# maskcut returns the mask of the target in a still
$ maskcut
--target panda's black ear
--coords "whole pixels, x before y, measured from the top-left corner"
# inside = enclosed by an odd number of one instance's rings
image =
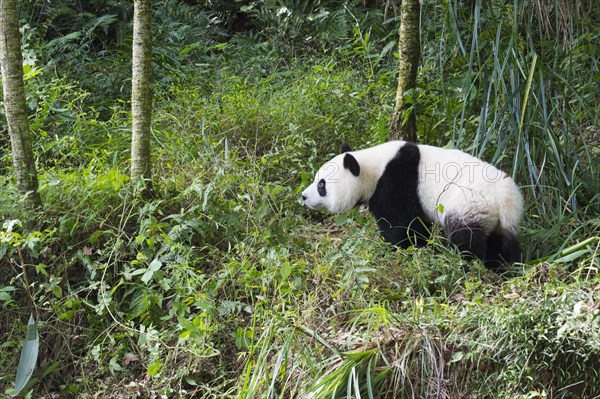
[[[343,164],[344,168],[348,169],[354,176],[358,177],[360,174],[360,167],[356,159],[352,154],[346,153],[344,157]]]
[[[348,143],[344,142],[342,146],[342,153],[349,152],[351,151],[351,148]]]

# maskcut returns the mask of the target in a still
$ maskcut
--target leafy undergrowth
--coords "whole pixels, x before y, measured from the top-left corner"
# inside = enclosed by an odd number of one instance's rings
[[[600,351],[600,306],[599,241],[592,237],[587,244],[550,259],[497,274],[475,262],[467,263],[435,236],[428,247],[396,252],[380,241],[373,221],[364,209],[335,218],[306,211],[297,199],[301,184],[292,184],[283,175],[264,177],[270,153],[251,156],[222,142],[204,143],[205,154],[183,167],[163,169],[154,201],[140,202],[121,171],[99,165],[76,171],[50,169],[42,175],[42,192],[48,211],[39,215],[39,227],[29,234],[14,220],[3,225],[1,245],[3,267],[10,272],[2,276],[2,323],[9,338],[3,344],[0,368],[9,372],[2,381],[9,389],[28,309],[18,306],[27,293],[20,288],[25,264],[42,340],[38,368],[31,385],[43,398],[58,393],[67,397],[267,397],[329,398],[342,397],[592,397],[598,394]]]

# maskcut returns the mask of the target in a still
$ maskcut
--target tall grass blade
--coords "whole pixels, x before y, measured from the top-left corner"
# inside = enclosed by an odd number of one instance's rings
[[[311,329],[305,326],[301,325],[293,325],[299,331],[314,339],[332,352],[339,357],[345,356],[337,349],[331,345],[317,333]]]
[[[515,155],[515,159],[518,160],[520,159],[520,154],[521,148],[523,141],[522,137],[524,128],[523,128],[525,121],[525,115],[527,108],[527,106],[535,69],[537,61],[537,55],[538,54],[534,53],[532,63],[528,75],[525,91],[521,105],[521,114],[519,122],[517,147]],[[512,175],[514,179],[515,175],[516,177],[518,162],[514,162]]]
[[[267,395],[268,398],[274,397],[273,398],[277,397],[277,390],[275,386],[281,371],[286,368],[284,365],[288,356],[292,344],[296,338],[296,334],[292,332],[286,339],[283,345],[280,349],[272,372],[271,381]],[[284,383],[283,386],[287,386]]]
[[[446,0],[447,8],[449,16],[449,19],[452,31],[457,41],[457,45],[458,45],[462,54],[466,56],[466,51],[463,44],[458,27],[458,23],[457,12],[456,8],[458,5],[450,0]]]

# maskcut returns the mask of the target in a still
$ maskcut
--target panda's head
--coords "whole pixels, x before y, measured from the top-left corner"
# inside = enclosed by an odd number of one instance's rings
[[[362,179],[360,179],[361,169],[357,160],[351,153],[347,152],[338,155],[322,166],[316,174],[315,178],[312,184],[302,192],[302,198],[306,206],[312,209],[319,210],[325,210],[334,213],[342,213],[350,210],[362,201],[363,194]],[[343,148],[350,150],[346,146]]]

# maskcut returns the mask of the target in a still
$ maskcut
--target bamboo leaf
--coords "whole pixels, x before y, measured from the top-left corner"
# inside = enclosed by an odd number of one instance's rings
[[[598,236],[589,237],[589,238],[571,246],[555,254],[536,259],[526,263],[532,265],[542,262],[547,261],[557,262],[562,263],[572,260],[584,254],[584,252],[589,252],[589,249],[583,249],[595,243],[600,242],[600,237]]]
[[[19,395],[22,390],[30,379],[34,371],[37,360],[39,348],[39,336],[33,315],[31,315],[27,326],[25,341],[18,366],[13,397]]]
[[[559,263],[567,263],[572,261],[582,256],[591,252],[591,250],[589,249],[584,249],[569,254],[560,258],[555,260],[554,262]]]

